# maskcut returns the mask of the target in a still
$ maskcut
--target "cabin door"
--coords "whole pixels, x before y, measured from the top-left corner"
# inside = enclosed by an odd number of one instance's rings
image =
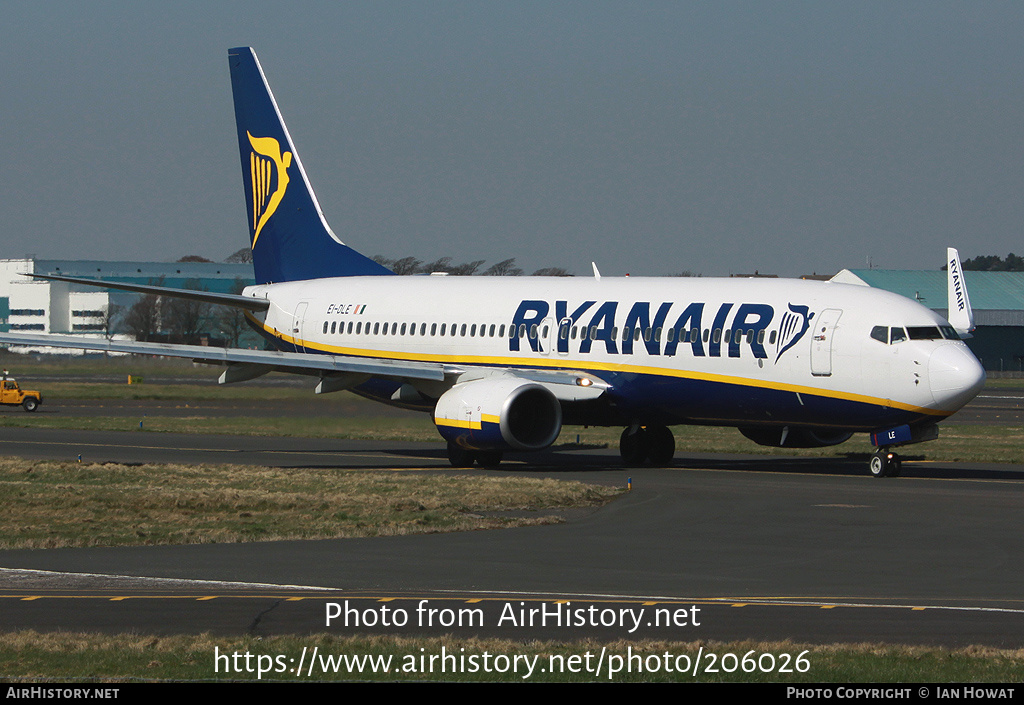
[[[838,309],[826,309],[819,314],[811,324],[812,336],[810,361],[812,376],[830,376],[832,372],[832,352],[834,335],[837,323],[843,312]]]
[[[302,342],[305,335],[303,328],[305,315],[308,305],[308,301],[302,301],[297,306],[293,318],[293,325],[289,336],[293,339],[297,352],[305,352]]]

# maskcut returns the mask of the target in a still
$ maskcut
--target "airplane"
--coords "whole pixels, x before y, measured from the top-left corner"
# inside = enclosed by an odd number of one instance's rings
[[[228,50],[234,105],[256,284],[235,295],[39,274],[37,278],[198,300],[242,308],[249,323],[274,349],[249,350],[13,333],[0,334],[0,342],[183,357],[224,366],[219,383],[246,381],[275,370],[317,377],[316,394],[346,390],[388,404],[430,413],[455,467],[497,466],[507,451],[540,451],[554,444],[564,424],[623,427],[619,450],[626,465],[669,465],[676,450],[670,426],[688,424],[734,427],[757,444],[787,448],[831,446],[868,432],[876,449],[868,468],[875,477],[899,475],[900,459],[894,448],[937,438],[939,422],[967,404],[984,385],[985,371],[963,341],[973,328],[973,315],[955,248],[947,251],[951,322],[912,300],[872,287],[827,282],[779,279],[602,277],[595,263],[592,277],[519,277],[399,276],[345,244],[328,226],[254,50],[244,47]]]

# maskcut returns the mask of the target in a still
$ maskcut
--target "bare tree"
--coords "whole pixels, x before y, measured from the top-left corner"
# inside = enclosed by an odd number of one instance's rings
[[[246,330],[248,326],[242,309],[229,306],[222,306],[220,311],[216,318],[217,322],[225,337],[226,344],[230,347],[238,347],[241,336]],[[241,294],[246,285],[245,281],[240,278],[235,278],[227,293]]]
[[[124,329],[138,341],[149,341],[162,329],[160,297],[149,294],[141,297],[130,307],[124,316],[122,323]]]
[[[125,306],[109,302],[103,312],[102,322],[104,335],[108,340],[112,340],[118,329],[122,318],[125,313]]]
[[[469,276],[475,274],[479,267],[484,264],[485,260],[478,260],[480,261],[475,261],[453,266],[450,270],[450,274],[460,276]]]
[[[248,247],[244,247],[228,256],[225,260],[226,263],[252,263],[252,250]]]
[[[548,276],[569,277],[574,275],[565,268],[559,267],[547,267],[535,271],[532,276]]]
[[[207,328],[211,318],[212,307],[210,303],[188,299],[173,298],[168,301],[166,307],[166,313],[163,318],[163,324],[172,338],[187,343],[193,343],[198,342],[199,334]],[[183,288],[201,291],[207,290],[199,279],[188,279],[183,284]]]
[[[391,268],[394,273],[400,275],[409,275],[418,273],[422,260],[411,256],[392,261]]]
[[[524,271],[520,268],[515,266],[515,258],[509,258],[493,265],[482,273],[486,276],[521,276]]]
[[[452,259],[451,257],[442,257],[432,262],[424,264],[421,268],[422,272],[428,274],[436,272],[450,272],[452,267],[451,263]]]

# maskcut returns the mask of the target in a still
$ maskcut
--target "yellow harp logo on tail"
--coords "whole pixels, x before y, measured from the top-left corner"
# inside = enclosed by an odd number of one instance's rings
[[[292,162],[292,153],[287,151],[282,154],[279,142],[272,137],[255,137],[247,131],[248,138],[253,150],[250,156],[251,179],[253,202],[253,236],[251,246],[253,250],[263,227],[274,213],[284,196],[289,182],[288,169]]]

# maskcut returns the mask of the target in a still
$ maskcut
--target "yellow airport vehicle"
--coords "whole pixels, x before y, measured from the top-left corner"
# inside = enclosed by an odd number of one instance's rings
[[[42,394],[38,391],[21,389],[16,381],[12,378],[4,378],[0,387],[0,404],[7,405],[21,405],[28,412],[34,412],[42,401]]]

